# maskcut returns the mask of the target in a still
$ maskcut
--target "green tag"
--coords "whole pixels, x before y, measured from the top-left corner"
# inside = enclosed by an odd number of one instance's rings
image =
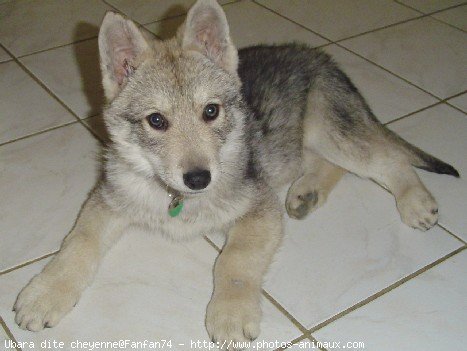
[[[175,217],[179,215],[181,212],[183,208],[184,202],[183,204],[183,199],[179,197],[177,197],[173,199],[169,206],[169,214],[171,217]]]

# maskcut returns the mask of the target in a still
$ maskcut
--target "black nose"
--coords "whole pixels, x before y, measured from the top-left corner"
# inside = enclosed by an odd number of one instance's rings
[[[183,175],[184,182],[186,186],[193,190],[198,190],[206,188],[209,183],[210,183],[211,177],[210,171],[206,170],[202,170],[196,169],[195,170],[188,172]]]

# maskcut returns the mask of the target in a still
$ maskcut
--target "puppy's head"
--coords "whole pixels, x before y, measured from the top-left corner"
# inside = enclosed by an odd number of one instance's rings
[[[228,26],[224,12],[215,0],[198,0],[188,13],[185,24],[180,28],[176,37],[167,41],[149,40],[134,23],[110,11],[104,18],[99,35],[99,46],[104,89],[108,102],[104,115],[115,150],[135,171],[149,177],[154,177],[180,192],[191,193],[209,190],[224,178],[230,176],[239,159],[243,143],[244,116],[241,106],[240,81],[237,73],[238,55],[230,38]]]

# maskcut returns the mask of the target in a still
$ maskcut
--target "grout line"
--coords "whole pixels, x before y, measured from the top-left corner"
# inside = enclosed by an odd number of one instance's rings
[[[310,343],[310,346],[312,346],[314,350],[318,349],[322,351],[328,351],[322,346],[318,348],[316,347],[319,345],[319,341],[312,336],[312,335],[308,333],[304,333],[304,334],[294,339],[287,343],[292,345],[288,347],[280,347],[274,350],[275,351],[282,351],[287,350],[301,342],[305,342]],[[298,348],[303,349],[304,349],[304,347],[309,345],[301,345],[303,346]]]
[[[168,18],[166,18],[147,23],[148,24],[143,24],[128,15],[113,5],[107,2],[107,0],[101,0],[103,3],[112,8],[112,10],[120,14],[129,19],[135,23],[139,29],[144,30],[151,34],[152,35],[156,38],[161,40],[163,38],[161,38],[157,35],[145,27],[147,25],[161,21],[163,21],[166,19],[174,18],[185,15],[186,14],[179,15],[175,15]]]
[[[437,223],[437,227],[438,226],[455,238],[465,245],[467,245],[467,242],[452,232],[446,228],[443,224]]]
[[[461,92],[451,96],[432,104],[419,109],[411,112],[402,116],[385,123],[382,125],[388,126],[388,125],[399,121],[413,115],[426,110],[433,107],[443,104],[445,104],[463,113],[463,114],[467,114],[467,113],[456,107],[448,103],[447,101],[451,99],[459,96],[467,92],[467,91],[463,91]]]
[[[441,101],[443,99],[437,96],[412,82],[405,78],[397,74],[375,62],[374,62],[358,53],[346,47],[341,44],[342,41],[362,35],[374,32],[383,29],[412,21],[418,20],[429,16],[429,14],[424,14],[421,16],[417,16],[413,18],[383,27],[379,28],[356,35],[346,38],[341,39],[334,41],[317,32],[269,8],[259,3],[255,0],[254,3],[297,25],[318,36],[334,44],[343,49],[354,54],[368,62],[374,65],[400,79],[412,86]],[[449,8],[454,8],[462,5],[456,5]]]
[[[101,0],[101,2],[110,7],[115,11],[125,16],[126,18],[130,19],[135,22],[141,25],[140,23],[134,20],[128,15],[123,11],[117,8],[112,4],[109,3],[105,0]]]
[[[73,120],[73,121],[63,124],[56,126],[55,126],[39,131],[29,134],[4,142],[0,143],[0,147],[18,141],[26,139],[51,131],[78,123],[78,121]]]
[[[318,330],[324,327],[361,307],[366,305],[400,286],[408,281],[429,270],[439,264],[445,261],[451,257],[461,252],[467,248],[467,245],[464,245],[442,257],[399,280],[385,288],[361,301],[342,311],[322,322],[309,329],[309,333],[313,333]]]
[[[414,18],[407,19],[381,27],[356,34],[351,36],[336,40],[335,43],[341,42],[347,40],[356,38],[367,34],[372,33],[399,25],[407,23],[412,21],[421,19],[427,17],[428,17],[428,15],[422,14],[423,15],[412,17]]]
[[[313,33],[333,43],[337,43],[346,40],[351,39],[381,30],[412,21],[423,18],[429,16],[428,14],[425,14],[419,11],[420,15],[404,20],[373,29],[363,32],[348,37],[340,38],[342,39],[333,40],[313,30],[306,26],[301,24],[290,18],[268,7],[259,3],[254,0],[254,3],[278,15],[287,20],[292,22]]]
[[[29,53],[18,56],[14,56],[19,59],[20,59],[37,54],[43,53],[49,51],[65,47],[70,46],[84,42],[93,40],[98,38],[98,35],[83,39],[82,39],[69,43],[60,45],[45,49],[43,49]]]
[[[396,118],[390,121],[383,124],[386,127],[391,124],[399,121],[406,118],[418,113],[426,110],[431,108],[442,104],[443,103],[442,101],[438,101],[438,102],[432,104],[419,109],[406,114],[402,116]]]
[[[309,333],[308,337],[313,344],[314,345],[319,346],[320,344],[318,340]],[[322,346],[318,348],[322,351],[327,351],[327,349]]]
[[[106,0],[101,0],[104,4],[110,7],[116,12],[120,13],[121,14],[125,17],[129,19],[137,24],[141,27],[142,27],[145,25],[128,15],[124,12],[110,3]]]
[[[444,101],[444,103],[454,109],[455,109],[464,114],[467,115],[467,111],[465,111],[458,107],[453,105],[447,101]]]
[[[12,342],[13,341],[17,346],[18,344],[18,343],[13,334],[10,330],[7,325],[4,321],[2,317],[0,315],[0,324],[3,328],[5,332]],[[22,351],[21,347],[15,346],[15,349],[18,351]]]
[[[163,22],[163,21],[177,18],[182,17],[187,15],[188,11],[191,8],[188,8],[186,12],[180,14],[176,14],[168,17],[166,17],[152,21],[143,23],[140,25],[144,26],[151,25],[159,22]],[[223,8],[227,6],[235,4],[241,2],[241,0],[233,0],[229,2],[224,4],[218,4]],[[107,1],[105,0],[101,0],[105,2]],[[110,5],[106,3],[107,5],[112,6]]]
[[[262,4],[257,2],[258,1],[254,0],[253,3],[277,15],[282,18],[287,20],[312,33],[332,43],[335,43],[332,40],[320,34],[301,24],[295,21],[268,7]]]
[[[405,78],[397,74],[386,68],[375,62],[374,62],[360,54],[348,48],[337,42],[333,43],[347,51],[352,53],[370,63],[371,63],[396,77],[402,80],[412,86],[439,100],[442,101],[443,99],[437,96],[423,88],[419,86]]]
[[[207,242],[210,246],[212,246],[219,254],[222,251],[221,248],[220,248],[210,239],[205,235],[203,237]]]
[[[409,5],[401,2],[397,0],[392,0],[396,3],[410,9],[415,11],[421,14],[426,14],[420,10],[416,9],[416,8]]]
[[[467,93],[467,90],[463,90],[465,91],[462,91],[446,98],[443,100],[449,100],[460,96],[466,93]]]
[[[0,143],[0,147],[14,142],[19,141],[45,133],[58,129],[69,126],[75,124],[79,124],[79,121],[74,120],[74,121],[69,122],[56,126],[52,127],[39,131],[19,137],[15,139],[9,140],[5,142]],[[83,121],[100,116],[102,114],[96,114],[85,118],[83,118]],[[96,133],[95,137],[97,138],[100,143],[104,145],[105,141]]]
[[[186,16],[187,13],[183,13],[183,14],[174,15],[167,18],[160,19],[150,22],[149,22],[142,24],[143,27],[148,26],[157,23],[162,22],[166,20],[169,20],[181,17]]]
[[[12,61],[13,59],[14,58],[10,57],[9,58],[3,61],[0,61],[0,65],[4,63],[6,63]]]
[[[313,46],[313,49],[321,49],[328,46],[334,45],[334,43],[332,42],[328,42],[330,43],[321,44],[323,45]]]
[[[189,9],[190,8],[185,8],[186,11],[183,13],[177,14],[152,21],[143,23],[138,21],[126,13],[107,1],[108,0],[101,0],[104,4],[110,7],[115,11],[123,15],[137,24],[142,27],[159,22],[166,20],[177,18],[186,15]],[[225,4],[221,5],[222,7],[226,5],[232,4],[237,2],[240,0],[233,0]]]
[[[51,97],[63,107],[86,129],[100,142],[102,142],[96,132],[91,129],[88,125],[84,123],[80,117],[69,107],[54,93],[36,76],[17,58],[13,57],[14,63],[15,61],[26,74],[27,74],[38,84],[47,92],[48,92]],[[0,43],[0,48],[3,48],[8,54],[12,55],[10,51],[7,49]]]
[[[307,336],[306,334],[302,334],[302,335],[288,342],[287,344],[293,344],[289,347],[291,347],[298,342],[299,342],[307,338]],[[280,347],[274,350],[275,351],[282,351],[290,348],[288,347]]]
[[[338,40],[340,41],[334,41],[310,29],[291,19],[286,17],[279,13],[255,1],[256,4],[266,9],[287,20],[298,25],[303,28],[312,33],[319,36],[324,39],[331,42],[331,43],[336,45],[341,48],[345,49],[345,50],[354,54],[368,62],[369,62],[389,73],[393,75],[411,85],[419,89],[433,97],[439,100],[443,100],[438,97],[424,89],[418,86],[406,79],[398,75],[382,66],[351,50],[347,48],[340,44],[340,42],[349,38]],[[422,18],[420,17],[416,17],[410,20],[416,20]],[[379,29],[376,29],[372,31],[373,33]],[[366,34],[371,33],[367,32]]]
[[[438,103],[429,106],[434,106],[440,103],[447,103],[450,107],[451,105],[446,101],[452,98],[456,97],[465,93],[466,91],[460,92],[446,98],[442,98],[437,96],[403,77],[397,74],[375,62],[374,62],[358,53],[344,46],[337,42],[333,43],[343,49],[349,52],[354,54],[359,57],[385,71],[402,80],[408,84],[439,100]],[[465,113],[464,111],[454,106],[451,106],[461,112]],[[391,123],[395,120],[388,122]]]
[[[298,328],[302,333],[308,335],[308,332],[306,327],[304,326],[296,319],[278,302],[269,294],[266,290],[262,289],[262,293],[265,298],[271,303],[286,317],[294,324],[294,326]]]
[[[431,15],[436,14],[441,12],[459,7],[460,7],[467,4],[467,2],[465,2],[458,4],[452,5],[445,8],[440,9],[429,12],[423,12],[423,11],[404,3],[399,0],[392,0],[395,2],[401,5],[423,14],[427,15]]]
[[[187,15],[187,12],[183,12],[185,13],[178,14],[163,18],[155,20],[150,22],[140,24],[143,26],[154,24],[160,22],[162,22],[166,20],[169,20],[185,16]],[[102,0],[104,1],[106,0]]]
[[[402,5],[418,12],[422,15],[416,16],[412,18],[391,24],[371,30],[354,35],[341,39],[335,41],[335,43],[350,39],[351,39],[381,30],[389,28],[397,25],[404,24],[411,21],[429,17],[437,21],[464,32],[463,30],[450,24],[437,19],[438,18],[431,17],[432,14],[436,14],[440,12],[458,7],[465,4],[455,5],[450,7],[442,10],[435,11],[431,13],[424,13],[420,11],[395,1],[397,4]]]
[[[35,51],[17,56],[13,56],[19,59],[57,49],[81,43],[87,41],[93,40],[98,38],[98,34],[93,36],[81,39],[67,43]],[[104,4],[110,7],[114,10],[124,15],[128,18],[137,23],[141,26],[144,27],[144,26],[159,22],[166,20],[184,16],[187,14],[185,13],[181,14],[167,17],[150,22],[146,23],[140,23],[135,20],[125,13],[114,6],[106,2],[106,0],[101,0]],[[223,5],[225,6],[237,3],[240,0],[233,0]],[[1,63],[7,62],[13,60],[13,58],[11,58],[6,61],[2,61]]]
[[[107,143],[104,137],[102,137],[96,132],[92,130],[91,126],[84,122],[90,119],[99,117],[100,116],[103,120],[103,115],[102,113],[98,113],[96,114],[82,119],[83,123],[86,127],[93,135],[101,145],[101,146],[105,147],[107,144]],[[106,132],[108,135],[108,131],[106,125],[105,128]]]
[[[433,15],[449,10],[466,5],[467,3],[467,2],[462,3],[451,6],[441,9],[425,13],[424,12],[409,5],[401,2],[397,0],[392,0],[396,3],[403,6],[418,12],[425,15],[426,16],[428,16],[434,20],[449,26],[455,29],[462,31],[462,32],[466,33],[466,31],[456,26],[446,22],[442,20],[432,16]]]
[[[464,111],[464,110],[452,104],[449,100],[453,99],[467,93],[467,90],[460,93],[454,95],[446,99],[443,102],[447,105],[461,112],[466,115],[467,115],[467,110]]]
[[[434,17],[433,17],[430,15],[429,17],[434,20],[450,27],[454,29],[458,30],[462,32],[467,33],[467,31],[461,28],[449,23],[442,20],[438,18]]]
[[[102,112],[98,112],[98,113],[85,117],[82,118],[83,121],[97,117],[102,116],[103,114]]]
[[[0,275],[3,275],[9,273],[13,271],[24,267],[37,262],[41,260],[49,257],[54,255],[60,251],[58,250],[55,251],[42,256],[36,258],[25,262],[0,272]]]

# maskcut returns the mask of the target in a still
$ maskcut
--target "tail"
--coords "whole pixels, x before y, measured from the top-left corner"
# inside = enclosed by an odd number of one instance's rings
[[[431,155],[427,153],[403,139],[396,134],[389,130],[387,130],[389,133],[391,138],[400,146],[402,146],[404,153],[408,156],[410,161],[413,166],[431,172],[450,175],[459,178],[460,176],[458,171],[452,166]]]

